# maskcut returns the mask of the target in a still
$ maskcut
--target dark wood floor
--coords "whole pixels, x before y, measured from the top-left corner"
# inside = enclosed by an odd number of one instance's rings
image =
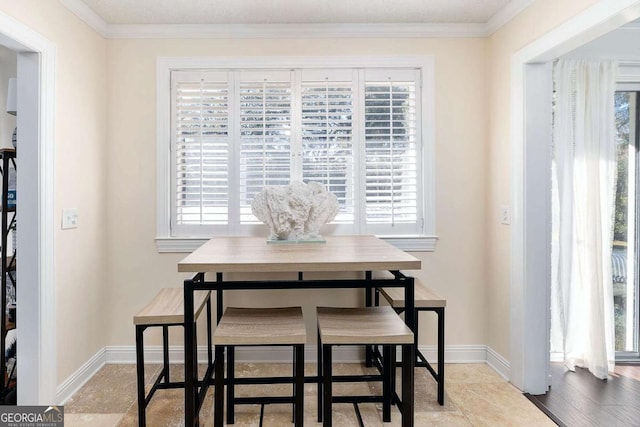
[[[640,426],[640,366],[617,366],[615,375],[610,375],[606,381],[597,379],[587,369],[577,368],[575,372],[568,371],[561,363],[551,363],[552,387],[546,395],[535,396],[527,395],[529,399],[548,415],[557,425],[570,427],[595,426],[619,427]]]

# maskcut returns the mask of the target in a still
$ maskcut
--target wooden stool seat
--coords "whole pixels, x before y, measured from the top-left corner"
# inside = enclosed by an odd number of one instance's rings
[[[146,408],[157,389],[184,388],[184,381],[176,382],[170,380],[168,327],[173,326],[184,326],[184,288],[163,288],[156,294],[152,300],[132,318],[136,329],[136,355],[138,410],[138,420],[141,427],[146,425]],[[144,331],[150,327],[162,327],[163,345],[163,367],[153,384],[149,393],[145,395],[144,360]],[[211,306],[210,291],[196,291],[194,295],[194,331],[195,329],[195,322],[206,307],[207,318],[208,366],[203,380],[197,383],[203,387],[207,387],[213,372],[213,356],[211,348]]]
[[[437,294],[436,292],[422,284],[418,279],[414,279],[415,304],[415,308],[425,308],[446,307],[446,299]],[[400,308],[404,309],[405,305],[404,292],[404,288],[381,288],[380,291],[383,296],[393,308]]]
[[[389,307],[341,308],[327,307],[317,307],[317,316],[319,332],[323,344],[344,345],[407,344],[413,343],[413,334],[394,310]]]
[[[275,308],[236,308],[228,307],[214,332],[214,345],[290,345],[306,343],[306,331],[301,307]]]
[[[332,403],[352,403],[362,426],[362,421],[357,404],[361,402],[381,402],[383,409],[383,422],[391,422],[391,405],[394,399],[395,356],[397,345],[401,345],[403,356],[413,355],[414,335],[394,309],[388,306],[351,308],[317,307],[318,341],[318,422],[322,421],[324,427],[332,427]],[[334,376],[332,372],[332,348],[339,345],[383,346],[382,369],[381,375],[341,376]],[[382,381],[382,394],[375,396],[368,395],[360,396],[334,396],[332,390],[334,381]],[[412,393],[413,363],[408,363],[403,369],[403,383],[402,402],[413,398]],[[413,415],[401,408],[403,417],[412,417]],[[410,361],[414,358],[408,357]]]
[[[414,336],[417,356],[416,366],[426,368],[437,382],[438,387],[437,398],[440,405],[444,405],[444,322],[446,303],[446,299],[433,290],[429,288],[417,279],[414,278],[414,300],[416,325],[415,326]],[[422,311],[430,311],[435,312],[438,318],[438,325],[437,338],[438,342],[437,351],[437,371],[435,371],[424,355],[418,348],[419,314]],[[405,300],[404,289],[400,287],[385,287],[376,289],[375,305],[379,305],[379,297],[378,293],[384,297],[393,309],[399,313],[405,310]],[[394,275],[387,271],[376,271],[373,277],[376,279],[393,279]]]
[[[184,323],[184,292],[182,288],[162,288],[151,301],[134,316],[133,321],[134,325],[178,325]],[[196,291],[194,294],[194,319],[198,318],[210,297],[210,291]]]
[[[225,380],[224,376],[225,348],[227,352],[226,362],[227,366],[226,390],[227,402],[227,424],[234,424],[235,404],[270,404],[293,403],[293,419],[296,427],[302,427],[304,414],[304,346],[306,342],[306,329],[301,307],[273,308],[240,308],[228,307],[224,312],[213,335],[215,354],[214,426],[219,427],[223,425],[224,390]],[[235,346],[272,346],[270,345],[293,346],[293,372],[291,377],[263,378],[235,378]],[[235,384],[268,384],[274,379],[281,383],[293,383],[292,396],[235,397]]]

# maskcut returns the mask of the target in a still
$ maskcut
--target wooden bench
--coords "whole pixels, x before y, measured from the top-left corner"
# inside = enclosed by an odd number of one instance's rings
[[[184,382],[171,382],[170,377],[168,330],[169,326],[184,326],[184,297],[183,288],[163,288],[152,300],[133,317],[133,322],[136,328],[137,391],[138,401],[138,412],[139,426],[146,426],[146,408],[157,389],[184,388]],[[163,367],[148,394],[145,396],[144,363],[144,331],[150,327],[162,327],[163,343]],[[208,338],[208,368],[203,380],[198,383],[206,388],[213,372],[213,356],[211,348],[211,308],[210,291],[199,291],[194,294],[194,323],[206,307]]]
[[[444,347],[445,317],[446,299],[441,296],[418,280],[414,278],[414,291],[415,317],[416,321],[414,335],[417,359],[416,364],[417,367],[425,367],[437,382],[437,399],[440,405],[444,405]],[[422,311],[431,311],[436,313],[438,319],[437,336],[437,372],[427,360],[418,347],[419,327],[419,313]],[[388,287],[376,289],[375,300],[374,304],[379,306],[379,295],[381,295],[387,300],[391,307],[399,313],[405,310],[405,297],[403,288]],[[377,279],[393,279],[393,274],[389,272],[376,272],[374,276]]]
[[[332,426],[332,402],[353,403],[357,415],[362,424],[357,402],[383,402],[383,422],[391,422],[391,405],[394,398],[395,358],[395,347],[399,345],[413,347],[414,343],[414,334],[391,307],[369,307],[351,308],[317,307],[318,338],[318,422],[323,422],[324,427]],[[337,345],[366,345],[383,347],[383,363],[382,376],[348,376],[334,377],[332,373],[332,348]],[[337,380],[342,382],[355,381],[382,380],[382,396],[333,396],[332,383]],[[414,375],[406,366],[403,370],[403,386],[407,385],[407,375]],[[414,398],[405,394],[411,387],[403,387],[402,401]],[[409,416],[413,414],[402,414]]]
[[[234,424],[234,409],[236,404],[262,404],[260,425],[262,425],[262,418],[265,404],[284,403],[293,403],[293,418],[296,427],[302,427],[304,414],[304,346],[306,342],[306,330],[301,307],[273,308],[237,308],[227,307],[214,333],[215,359],[214,426],[223,426],[224,391],[224,350],[227,349],[227,424]],[[235,346],[263,346],[284,345],[293,347],[293,377],[234,378]],[[235,384],[270,384],[275,380],[282,383],[293,383],[293,396],[235,397]]]

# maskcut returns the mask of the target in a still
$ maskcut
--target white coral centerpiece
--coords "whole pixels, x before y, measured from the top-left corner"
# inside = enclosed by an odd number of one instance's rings
[[[252,202],[252,213],[269,227],[270,233],[269,240],[297,241],[304,240],[322,240],[319,232],[321,227],[335,218],[339,210],[339,205],[336,196],[328,191],[320,184],[316,182],[303,183],[297,180],[286,186],[265,186],[254,198]]]

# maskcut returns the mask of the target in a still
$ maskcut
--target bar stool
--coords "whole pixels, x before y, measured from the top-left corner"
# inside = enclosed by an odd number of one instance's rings
[[[261,404],[260,426],[262,423],[265,404],[293,403],[293,414],[295,427],[302,427],[304,414],[304,346],[306,342],[306,330],[301,307],[275,308],[237,308],[227,307],[214,333],[215,357],[215,377],[214,426],[219,427],[223,425],[224,389],[224,350],[227,349],[227,424],[233,424],[235,420],[235,404]],[[235,346],[293,346],[293,376],[272,378],[235,378],[234,366],[235,358]],[[292,396],[244,397],[235,397],[235,384],[268,384],[273,382],[294,384]]]
[[[182,288],[163,288],[149,303],[134,316],[133,321],[136,331],[137,389],[139,426],[146,426],[146,408],[157,389],[183,388],[185,382],[172,382],[170,378],[168,328],[172,326],[184,326],[184,296]],[[148,394],[145,396],[144,365],[144,331],[150,327],[162,327],[163,333],[163,367]],[[197,291],[194,295],[194,323],[206,306],[208,338],[208,368],[203,380],[198,383],[206,387],[213,372],[213,355],[211,349],[211,308],[210,291]]]
[[[446,299],[442,297],[422,283],[418,279],[414,279],[415,305],[415,317],[416,321],[414,331],[414,336],[417,360],[415,367],[425,367],[436,381],[437,385],[437,400],[440,405],[444,405],[444,340]],[[426,358],[418,348],[419,327],[419,312],[428,311],[435,312],[438,318],[437,337],[437,373],[433,368]],[[377,288],[375,296],[375,305],[379,305],[379,295],[383,296],[397,313],[401,313],[405,308],[405,304],[404,289],[390,287],[388,288]],[[376,272],[376,278],[388,278],[393,275],[388,272]]]
[[[414,343],[413,334],[394,310],[390,306],[378,307],[350,308],[317,307],[318,342],[318,422],[323,422],[324,427],[332,426],[332,403],[352,403],[359,417],[358,402],[383,402],[383,422],[391,421],[390,409],[395,392],[392,387],[394,381],[395,349],[396,345],[402,345],[404,350],[412,350]],[[332,373],[332,348],[338,345],[371,345],[383,347],[382,396],[332,396],[332,385],[333,381],[357,381],[359,379],[334,377]],[[404,403],[413,398],[409,391],[412,387],[406,387],[407,382],[412,382],[412,364],[408,363],[403,369],[402,411],[404,416],[407,408]],[[372,376],[367,376],[363,379],[368,380]]]

